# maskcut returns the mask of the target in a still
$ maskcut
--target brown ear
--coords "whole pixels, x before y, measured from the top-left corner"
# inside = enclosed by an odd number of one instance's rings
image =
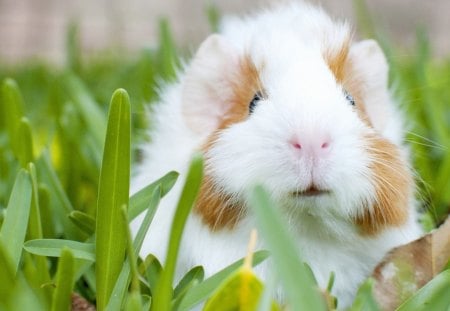
[[[232,89],[230,83],[233,78],[233,73],[237,70],[238,64],[238,58],[236,52],[230,43],[220,35],[214,34],[208,37],[201,45],[187,69],[183,83],[182,100],[182,111],[188,125],[195,133],[210,133],[218,127],[220,119],[229,108],[230,103],[228,99],[232,96]]]
[[[365,112],[370,122],[375,129],[381,132],[385,130],[389,119],[392,115],[390,104],[391,100],[388,88],[388,65],[383,52],[377,42],[373,40],[365,40],[353,44],[350,48],[347,61],[347,66],[346,70],[351,78],[351,88],[356,90],[357,95],[363,102]]]

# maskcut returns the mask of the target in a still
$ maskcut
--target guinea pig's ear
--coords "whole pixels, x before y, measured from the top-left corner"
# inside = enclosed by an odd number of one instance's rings
[[[377,42],[373,40],[365,40],[352,44],[348,55],[351,74],[353,82],[353,87],[358,89],[358,94],[361,98],[364,105],[365,113],[373,127],[380,132],[384,133],[393,116],[390,94],[388,88],[388,65],[384,54]]]
[[[237,53],[231,44],[222,36],[217,34],[212,34],[201,45],[190,64],[187,68],[183,82],[182,89],[182,111],[188,126],[197,133],[202,134],[211,132],[217,128],[221,119],[225,114],[230,104],[228,99],[231,97],[231,88],[230,83],[238,65],[238,60]]]

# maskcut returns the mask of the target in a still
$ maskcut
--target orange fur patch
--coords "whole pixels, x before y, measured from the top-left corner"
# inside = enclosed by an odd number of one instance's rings
[[[328,49],[324,51],[324,58],[335,78],[337,82],[341,84],[346,91],[350,93],[355,100],[356,111],[363,122],[372,128],[372,125],[366,111],[363,98],[364,90],[363,91],[364,83],[357,75],[353,64],[350,58],[348,57],[351,44],[351,38],[350,36],[342,42],[340,49]]]
[[[347,58],[349,51],[351,41],[349,37],[344,41],[339,49],[328,49],[324,51],[324,58],[330,69],[336,78],[337,82],[341,83],[344,79],[345,75],[345,69]]]
[[[256,92],[263,90],[259,80],[259,74],[257,69],[249,57],[244,57],[241,61],[238,69],[232,80],[228,82],[232,89],[232,98],[228,99],[230,103],[229,109],[222,118],[216,131],[212,133],[202,149],[205,154],[211,148],[220,132],[231,125],[245,120],[249,114],[249,104]],[[222,193],[217,188],[212,177],[206,172],[194,210],[202,219],[205,224],[212,230],[219,230],[225,228],[231,228],[236,225],[243,215],[242,206],[234,200],[228,195]]]
[[[233,79],[230,83],[232,90],[232,98],[230,98],[230,107],[226,114],[223,118],[218,130],[224,129],[230,125],[237,123],[246,119],[249,114],[249,104],[257,91],[263,91],[259,78],[259,71],[250,58],[251,57],[246,56],[241,61],[239,65],[239,69]]]
[[[407,221],[408,215],[409,198],[411,197],[413,189],[413,179],[410,171],[406,163],[402,159],[397,147],[385,139],[375,135],[371,135],[366,138],[368,145],[367,150],[371,158],[371,168],[375,185],[376,196],[376,200],[372,207],[366,209],[364,213],[355,219],[355,223],[360,227],[362,233],[368,235],[375,235],[383,229],[390,226],[399,226],[403,224]]]
[[[212,230],[217,230],[225,228],[233,228],[241,218],[243,214],[242,205],[232,199],[230,195],[223,194],[220,190],[216,189],[214,182],[210,176],[206,175],[203,180],[198,198],[196,202],[195,212],[201,216],[203,223],[207,225]]]
[[[342,70],[343,77],[340,82],[345,90],[351,94],[355,101],[356,110],[361,120],[369,127],[373,127],[371,122],[368,116],[365,108],[364,99],[364,83],[361,79],[357,74],[351,59],[347,59]]]
[[[355,222],[360,229],[362,234],[369,235],[374,235],[378,233],[383,229],[390,226],[399,226],[407,221],[409,200],[413,187],[413,179],[405,161],[403,161],[397,147],[385,139],[374,134],[367,137],[367,150],[372,160],[370,168],[372,172],[375,185],[376,199],[375,203],[370,208],[366,207],[364,213],[356,218]],[[355,101],[355,108],[361,120],[369,127],[373,128],[370,120],[365,108],[364,101],[365,85],[358,74],[354,65],[349,57],[350,39],[343,42],[342,47],[337,50],[329,50],[324,52],[324,57],[337,82],[341,84],[345,90],[351,94]]]

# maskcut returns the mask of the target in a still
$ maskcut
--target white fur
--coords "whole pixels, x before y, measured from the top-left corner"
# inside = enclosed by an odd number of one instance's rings
[[[347,24],[334,22],[322,11],[304,4],[290,4],[241,19],[231,17],[225,21],[221,35],[208,39],[185,72],[179,74],[179,81],[163,90],[161,102],[154,109],[152,115],[154,122],[151,143],[143,145],[144,159],[137,169],[132,188],[134,192],[171,170],[180,172],[180,181],[162,202],[156,214],[140,254],[144,256],[151,252],[164,262],[171,221],[191,154],[202,146],[215,127],[226,102],[221,102],[228,92],[225,85],[211,91],[222,75],[226,76],[233,68],[234,60],[247,53],[258,67],[263,67],[260,78],[268,96],[258,104],[255,111],[247,120],[233,125],[223,131],[206,155],[206,170],[216,181],[221,189],[237,198],[244,198],[246,189],[256,183],[263,183],[282,210],[304,260],[309,263],[321,287],[325,286],[332,270],[337,274],[333,293],[338,296],[340,308],[349,306],[360,283],[389,249],[415,239],[419,234],[412,197],[409,222],[401,227],[387,229],[373,237],[361,236],[350,219],[362,212],[362,202],[373,202],[375,193],[363,136],[373,130],[366,126],[346,100],[342,89],[328,68],[322,56],[324,48],[337,49],[349,32]],[[178,276],[195,265],[204,265],[207,277],[245,255],[250,231],[255,225],[250,212],[233,230],[225,229],[212,232],[195,213],[188,218],[179,255]],[[377,132],[401,148],[402,124],[387,90],[387,66],[381,51],[373,41],[354,44],[350,53],[356,60],[364,52],[370,61],[361,63],[360,74],[367,77],[366,96],[369,115]],[[293,136],[313,145],[323,140],[330,141],[330,147],[325,156],[300,155],[289,143]],[[321,187],[332,190],[332,194],[313,199],[296,200],[286,194],[306,188],[311,181]],[[263,278],[267,277],[270,263],[264,263],[256,270]],[[142,217],[132,224],[135,232]],[[189,121],[184,117],[191,114]]]

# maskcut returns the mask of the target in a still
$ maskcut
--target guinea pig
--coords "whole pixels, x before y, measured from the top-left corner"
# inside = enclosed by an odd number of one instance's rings
[[[177,274],[182,275],[194,265],[203,265],[207,277],[245,255],[250,232],[256,225],[246,202],[247,191],[257,183],[264,186],[283,215],[303,260],[309,264],[320,286],[325,288],[331,272],[335,272],[335,282],[332,294],[337,296],[340,308],[349,306],[360,284],[390,249],[415,239],[421,234],[417,219],[414,179],[403,140],[404,123],[388,88],[388,63],[378,44],[374,40],[354,41],[349,23],[332,20],[323,10],[304,3],[290,3],[268,9],[242,18],[230,17],[224,19],[219,33],[210,35],[178,75],[177,81],[161,87],[161,101],[152,107],[151,142],[142,146],[144,157],[133,180],[132,191],[136,191],[171,170],[177,170],[183,180],[193,153],[199,151],[204,155],[205,169],[201,189],[185,228],[178,259]],[[152,253],[164,262],[172,218],[181,187],[179,182],[159,206],[140,255]],[[264,280],[271,271],[267,262],[257,267],[256,271]],[[264,241],[260,241],[258,247],[264,250]],[[131,225],[136,230],[139,219]]]

